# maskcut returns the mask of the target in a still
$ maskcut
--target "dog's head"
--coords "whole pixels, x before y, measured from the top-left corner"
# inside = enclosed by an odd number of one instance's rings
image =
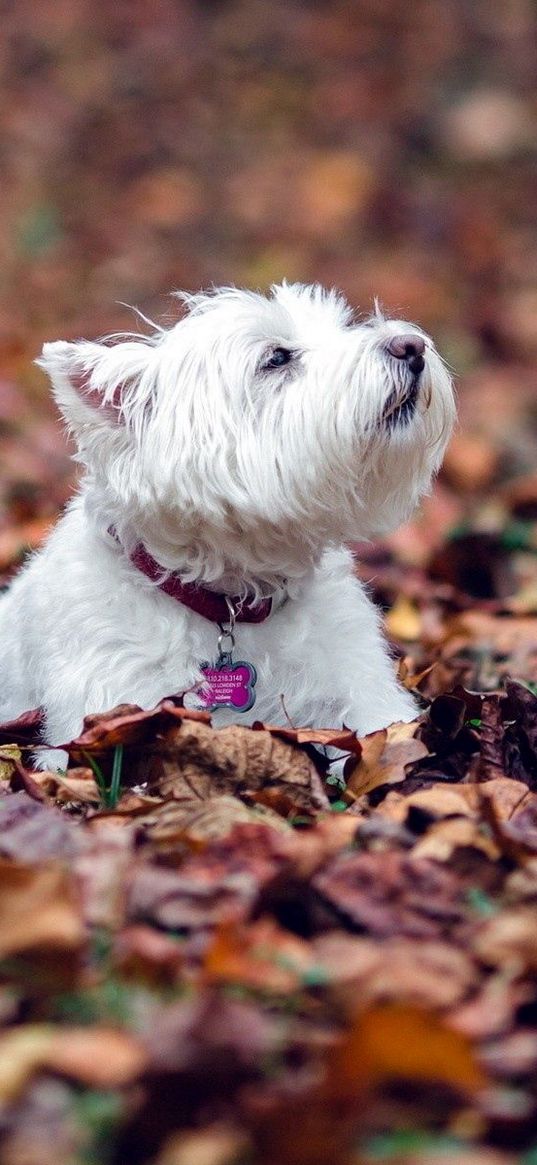
[[[198,296],[183,296],[188,311],[176,325],[146,338],[129,336],[98,343],[46,343],[40,363],[49,373],[59,407],[73,433],[104,521],[112,520],[127,540],[143,539],[161,563],[171,568],[183,566],[191,575],[208,581],[220,577],[230,565],[267,579],[297,572],[297,562],[313,558],[324,545],[348,539],[369,537],[395,527],[408,516],[438,468],[455,418],[451,381],[429,337],[413,325],[375,313],[370,319],[356,321],[342,297],[317,287],[284,284],[273,288],[270,297],[229,288]]]

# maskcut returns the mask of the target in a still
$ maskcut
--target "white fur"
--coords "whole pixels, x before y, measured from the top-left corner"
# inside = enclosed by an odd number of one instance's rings
[[[396,684],[377,613],[354,574],[345,541],[384,534],[408,518],[439,465],[455,417],[451,382],[431,341],[415,327],[380,315],[355,323],[344,299],[321,288],[282,284],[267,297],[231,288],[185,299],[189,312],[174,326],[147,336],[110,337],[105,343],[46,343],[40,364],[49,372],[58,406],[75,437],[84,474],[79,492],[42,550],[34,556],[0,602],[1,668],[0,718],[7,720],[36,705],[46,709],[46,741],[56,745],[78,734],[84,716],[129,700],[149,708],[165,695],[189,688],[199,677],[199,662],[215,657],[218,627],[163,593],[130,563],[127,552],[141,541],[164,569],[228,594],[277,595],[272,614],[264,624],[236,626],[236,658],[250,660],[258,670],[257,701],[248,714],[219,711],[215,723],[265,721],[334,727],[344,723],[364,733],[415,714],[413,699]],[[387,353],[387,340],[410,330],[426,340],[425,365],[413,417],[390,425],[382,413],[407,395],[411,379],[406,364]],[[280,369],[263,368],[277,346],[294,351],[292,361]],[[115,526],[121,546],[107,531]]]

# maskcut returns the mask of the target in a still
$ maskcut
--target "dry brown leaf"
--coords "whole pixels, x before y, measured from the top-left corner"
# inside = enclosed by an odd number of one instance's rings
[[[420,638],[422,631],[422,622],[420,610],[413,600],[401,593],[387,615],[385,622],[387,632],[393,639],[405,642],[413,642]]]
[[[42,1067],[54,1039],[54,1026],[35,1024],[13,1029],[0,1036],[0,1102],[5,1104],[16,1100],[35,1071]]]
[[[392,849],[382,852],[342,853],[314,875],[313,886],[320,896],[354,927],[382,939],[402,934],[417,939],[431,939],[442,936],[461,916],[460,887],[457,877],[445,864],[440,864],[427,859],[418,859]]]
[[[196,799],[202,802],[217,795],[245,792],[251,796],[258,790],[267,788],[289,794],[296,811],[327,809],[328,801],[323,791],[316,767],[304,749],[288,743],[269,731],[258,731],[235,725],[215,730],[204,722],[185,722],[169,729],[151,757],[151,768],[144,768],[152,790],[157,790],[161,796],[191,803]]]
[[[477,972],[472,959],[458,948],[443,942],[399,938],[389,939],[380,944],[362,936],[352,936],[340,931],[331,931],[317,937],[312,944],[319,964],[339,1002],[343,1002],[347,1014],[355,1014],[357,998],[368,1005],[392,999],[421,1007],[444,1008],[454,1005],[462,999],[477,981]]]
[[[306,1087],[298,1081],[288,1080],[285,1089],[274,1087],[272,1094],[266,1088],[263,1096],[250,1097],[248,1109],[249,1122],[259,1158],[264,1165],[277,1161],[282,1165],[324,1165],[330,1160],[346,1165],[358,1159],[352,1149],[371,1092],[376,1085],[397,1080],[436,1081],[462,1093],[474,1093],[485,1086],[486,1078],[476,1061],[466,1038],[445,1025],[433,1013],[414,1007],[394,1003],[370,1008],[358,1016],[352,1028],[330,1055],[324,1081]]]
[[[479,737],[479,755],[474,775],[479,782],[500,779],[505,776],[503,711],[502,704],[498,698],[488,696],[483,699],[480,716],[481,723]]]
[[[79,902],[73,889],[72,879],[63,866],[52,862],[43,866],[30,867],[0,858],[0,916],[2,920],[0,931],[0,958],[28,951],[38,951],[57,952],[58,956],[80,951],[86,940]]]
[[[261,1165],[323,1165],[329,1162],[339,1165],[349,1165],[357,1159],[351,1152],[363,1119],[357,1110],[363,1109],[367,1099],[362,1090],[357,1088],[352,1102],[324,1097],[319,1086],[312,1086],[311,1082],[291,1077],[282,1085],[275,1084],[246,1097],[246,1115],[255,1150],[253,1159]]]
[[[445,1008],[453,1005],[466,996],[469,990],[477,983],[478,976],[474,961],[464,952],[446,942],[424,941],[418,943],[411,939],[397,938],[388,940],[378,951],[380,964],[377,970],[370,974],[363,988],[363,997],[368,1003],[385,1001],[389,999],[423,1008]]]
[[[147,1055],[139,1041],[129,1032],[104,1027],[73,1027],[55,1028],[46,1052],[43,1066],[69,1077],[88,1087],[103,1089],[123,1087],[136,1079],[147,1065]]]
[[[207,713],[185,710],[180,703],[170,698],[161,701],[154,709],[144,710],[136,705],[120,705],[108,712],[85,716],[82,734],[73,741],[61,745],[79,765],[86,763],[88,753],[98,756],[100,753],[113,751],[117,745],[129,746],[142,744],[151,741],[171,724],[186,721],[194,721],[209,723],[210,719]]]
[[[508,820],[515,811],[533,802],[534,796],[522,782],[503,777],[490,780],[484,785],[476,784],[436,783],[429,788],[418,790],[406,796],[403,791],[395,790],[387,795],[377,808],[376,812],[397,822],[404,823],[410,809],[415,808],[430,816],[431,820],[454,816],[477,816],[485,797],[492,802],[500,820]]]
[[[399,660],[397,671],[397,677],[399,681],[407,690],[412,691],[418,689],[423,680],[430,675],[434,668],[435,664],[430,665],[418,672],[415,671],[412,661],[408,656]]]
[[[535,972],[537,968],[537,907],[511,907],[484,923],[477,934],[474,944],[475,954],[487,964],[500,968],[510,974],[519,974],[525,972]]]
[[[330,858],[351,847],[356,838],[357,829],[362,819],[360,815],[346,812],[328,814],[319,818],[316,822],[315,827],[304,831],[289,830],[286,834],[284,845],[285,852],[292,861],[294,869],[299,877],[307,879]]]
[[[531,995],[531,990],[509,980],[500,969],[498,973],[490,976],[482,985],[475,995],[452,1011],[449,1016],[450,1026],[461,1032],[473,1041],[485,1040],[502,1032],[512,1025],[515,1008]]]
[[[519,781],[503,777],[491,779],[477,789],[479,799],[478,803],[481,808],[485,800],[492,802],[496,814],[499,821],[509,821],[514,814],[526,807],[537,803],[537,794],[530,792],[525,784]]]
[[[13,773],[15,766],[15,762],[21,763],[21,751],[17,744],[5,744],[0,747],[0,780],[8,780]]]
[[[485,657],[489,654],[497,663],[496,668],[498,675],[515,674],[528,679],[537,679],[537,617],[520,617],[504,618],[476,608],[463,612],[449,622],[442,650],[444,659],[448,660],[468,649]]]
[[[395,784],[405,780],[407,766],[429,755],[428,747],[414,736],[419,726],[416,721],[410,723],[397,723],[362,738],[362,756],[349,778],[346,792],[351,798],[356,798],[384,784]]]
[[[455,850],[464,847],[471,847],[484,853],[492,860],[497,860],[501,853],[500,849],[489,835],[480,827],[478,822],[472,820],[467,817],[459,816],[433,822],[422,837],[415,844],[412,852],[415,857],[429,858],[441,862],[449,861]]]
[[[251,1157],[252,1147],[245,1133],[229,1124],[218,1123],[193,1131],[185,1131],[173,1134],[167,1141],[155,1162],[155,1165],[239,1165]]]
[[[189,712],[171,699],[165,699],[151,711],[143,711],[135,706],[120,706],[110,713],[86,717],[82,736],[64,746],[75,761],[81,762],[87,754],[110,754],[120,743],[129,749],[128,763],[124,767],[131,785],[146,783],[162,797],[172,797],[178,801],[204,801],[216,794],[234,794],[243,790],[251,795],[260,790],[270,790],[289,794],[294,812],[327,809],[328,803],[316,767],[303,746],[314,741],[328,741],[359,754],[360,746],[354,733],[347,731],[271,729],[257,724],[255,729],[235,725],[217,730],[212,729],[207,713]]]
[[[221,925],[205,957],[204,970],[209,982],[221,982],[232,983],[278,995],[285,995],[298,989],[308,974],[317,966],[309,943],[285,930],[270,918],[263,918],[247,927],[232,923]]]
[[[86,1086],[103,1089],[124,1086],[137,1078],[146,1065],[147,1057],[140,1043],[128,1033],[105,1027],[63,1028],[47,1024],[33,1024],[11,1030],[0,1036],[0,1100],[5,1103],[16,1099],[36,1072],[45,1069],[67,1076]]]
[[[448,1154],[440,1159],[437,1151],[405,1155],[404,1160],[404,1165],[448,1165],[449,1161],[453,1165],[520,1165],[520,1160],[511,1155],[491,1148],[457,1148],[454,1154]]]
[[[47,796],[61,802],[69,802],[73,801],[85,804],[98,804],[101,800],[101,794],[96,784],[91,768],[80,767],[69,769],[66,774],[59,772],[36,771],[33,775],[34,780]]]
[[[111,956],[112,966],[126,979],[142,980],[153,985],[164,987],[175,984],[184,961],[183,950],[178,942],[148,925],[139,924],[126,927],[116,937]]]
[[[507,904],[518,904],[533,902],[537,902],[537,857],[527,859],[523,867],[515,869],[507,878],[504,885],[504,896]]]
[[[43,727],[43,714],[40,708],[34,708],[29,712],[25,712],[14,720],[7,720],[0,724],[0,742],[7,744],[37,744],[41,742],[41,734]]]
[[[486,793],[482,793],[481,806],[483,818],[488,824],[499,847],[500,851],[512,860],[522,864],[529,858],[531,859],[537,850],[537,797],[533,794],[528,794],[520,808],[515,810],[507,820],[502,820],[492,798],[487,797]]]
[[[355,732],[346,728],[339,729],[297,728],[275,726],[256,721],[253,726],[254,731],[268,732],[272,736],[295,745],[310,745],[322,747],[331,747],[358,757],[361,755],[361,743]]]
[[[429,788],[416,791],[407,796],[395,790],[386,797],[377,808],[376,812],[399,823],[405,822],[411,809],[419,809],[424,816],[430,817],[431,821],[454,816],[471,816],[478,798],[473,787],[450,784],[436,784]]]
[[[94,817],[91,828],[85,831],[84,844],[74,863],[74,871],[80,894],[84,919],[89,926],[114,930],[123,925],[129,876],[134,860],[134,832],[132,828],[117,828],[113,820],[107,819],[100,821]]]
[[[419,1081],[437,1081],[463,1092],[475,1092],[485,1086],[486,1078],[477,1063],[467,1039],[450,1028],[432,1012],[399,1002],[370,1007],[356,1019],[354,1026],[331,1057],[326,1087],[328,1093],[339,1097],[352,1096],[358,1088],[372,1087],[376,1083],[399,1079]]]
[[[334,929],[316,936],[311,942],[317,961],[330,984],[339,988],[348,989],[348,996],[353,1006],[352,1015],[356,1005],[357,992],[362,992],[364,984],[374,978],[384,957],[379,943],[360,935],[351,935],[340,929]]]
[[[207,800],[181,800],[169,799],[144,814],[136,817],[137,826],[142,827],[150,843],[158,849],[174,847],[181,842],[192,848],[205,845],[211,840],[226,836],[237,823],[254,823],[267,825],[285,833],[288,827],[283,819],[275,812],[262,806],[250,807],[238,798],[227,794],[211,796],[209,792]]]
[[[261,824],[238,823],[227,837],[217,840],[197,853],[182,855],[178,870],[173,868],[177,862],[171,854],[170,869],[156,863],[137,863],[129,880],[128,917],[131,921],[149,920],[166,929],[191,931],[212,929],[221,922],[244,917],[266,884],[273,881],[280,870],[288,867],[285,836]]]

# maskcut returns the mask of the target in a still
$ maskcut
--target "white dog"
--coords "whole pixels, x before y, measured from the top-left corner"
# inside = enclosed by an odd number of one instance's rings
[[[305,726],[350,726],[362,734],[417,714],[412,697],[397,685],[375,608],[354,575],[345,540],[370,538],[393,529],[409,516],[439,465],[455,417],[451,382],[430,339],[415,326],[380,315],[355,323],[344,299],[319,287],[282,284],[268,297],[228,287],[207,295],[183,296],[189,313],[170,329],[94,342],[45,344],[40,364],[50,375],[57,403],[76,440],[84,473],[80,490],[43,549],[34,556],[0,602],[1,720],[41,705],[46,715],[46,741],[54,746],[77,735],[84,716],[126,701],[150,707],[167,694],[189,690],[187,700],[214,709],[215,723],[264,721]]]

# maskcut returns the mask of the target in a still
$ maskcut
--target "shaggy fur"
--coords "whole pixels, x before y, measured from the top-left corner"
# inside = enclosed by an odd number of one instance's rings
[[[409,516],[439,465],[455,417],[451,381],[430,339],[413,326],[376,315],[356,322],[342,297],[317,287],[284,284],[273,288],[270,297],[230,288],[185,299],[187,314],[169,329],[93,342],[45,344],[40,364],[50,376],[56,401],[75,438],[84,472],[80,490],[43,549],[34,556],[0,602],[1,668],[0,718],[7,719],[38,705],[46,710],[46,741],[56,745],[79,733],[83,716],[128,700],[149,708],[167,694],[190,688],[199,678],[199,661],[215,658],[218,627],[163,593],[130,563],[129,551],[142,542],[164,570],[225,593],[275,597],[272,616],[260,625],[237,625],[235,657],[252,661],[258,673],[257,702],[249,713],[216,712],[215,722],[266,720],[300,725],[351,726],[363,734],[416,713],[412,698],[397,686],[376,611],[353,573],[345,541],[374,537],[394,528]],[[425,367],[419,376],[387,349],[390,338],[411,332],[425,341]]]

